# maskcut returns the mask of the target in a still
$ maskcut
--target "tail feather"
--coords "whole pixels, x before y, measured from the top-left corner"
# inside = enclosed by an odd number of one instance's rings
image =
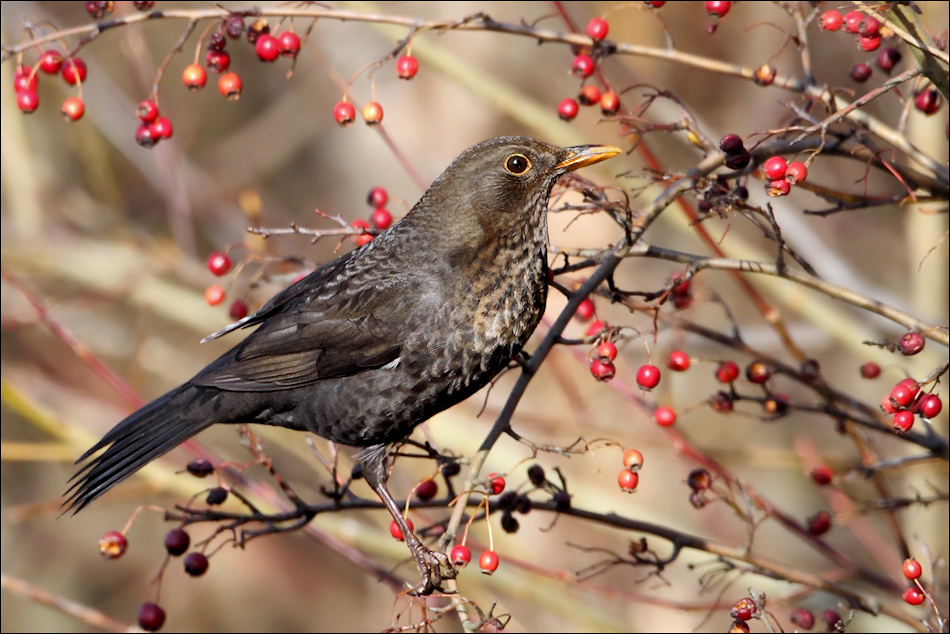
[[[148,463],[169,451],[217,421],[209,413],[206,404],[218,395],[217,391],[186,384],[159,398],[129,416],[118,424],[78,460],[77,464],[87,460],[102,448],[106,450],[82,466],[72,478],[73,484],[67,491],[64,506],[75,513]]]

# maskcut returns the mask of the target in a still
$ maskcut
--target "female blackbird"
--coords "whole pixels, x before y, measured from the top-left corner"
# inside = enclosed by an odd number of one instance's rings
[[[215,338],[239,328],[260,327],[186,383],[129,415],[80,458],[79,463],[106,448],[80,468],[68,493],[67,505],[76,512],[137,470],[214,423],[259,423],[312,432],[341,444],[365,448],[359,455],[364,475],[396,520],[424,577],[414,592],[429,593],[440,586],[443,571],[450,578],[456,573],[443,553],[428,550],[407,526],[386,486],[386,447],[409,436],[415,426],[481,389],[518,353],[536,327],[544,310],[547,288],[547,204],[554,183],[563,173],[613,157],[621,150],[606,145],[560,148],[523,137],[502,137],[483,142],[462,153],[428,189],[411,211],[399,222],[363,246],[331,262],[276,295],[258,311],[208,338]]]

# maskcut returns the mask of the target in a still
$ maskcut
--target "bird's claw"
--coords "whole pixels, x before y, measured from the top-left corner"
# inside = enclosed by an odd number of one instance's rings
[[[413,548],[413,556],[417,564],[422,576],[420,583],[408,592],[413,596],[426,596],[436,591],[445,592],[441,585],[442,579],[454,579],[457,575],[457,571],[452,565],[445,553],[431,550],[420,543],[418,548]]]

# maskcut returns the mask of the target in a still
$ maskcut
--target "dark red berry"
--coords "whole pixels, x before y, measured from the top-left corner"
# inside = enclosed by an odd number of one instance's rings
[[[918,579],[922,573],[922,566],[916,559],[908,558],[903,562],[902,569],[903,573],[906,578],[911,580]]]
[[[283,31],[278,37],[280,55],[291,58],[296,58],[299,52],[301,44],[300,38],[293,31]]]
[[[168,139],[172,137],[173,133],[173,127],[171,121],[166,117],[159,117],[154,123],[149,124],[152,135],[157,139]]]
[[[410,80],[417,74],[419,67],[418,59],[410,55],[404,55],[399,58],[396,63],[396,68],[398,77],[406,80]]]
[[[861,366],[860,370],[862,378],[871,379],[877,378],[881,372],[880,366],[873,362],[867,362]]]
[[[225,33],[232,39],[239,39],[244,32],[245,28],[245,23],[243,18],[239,16],[231,16],[225,24]]]
[[[345,127],[351,124],[355,119],[355,109],[353,105],[345,101],[341,101],[336,104],[333,113],[334,118],[341,127]]]
[[[802,608],[799,608],[792,611],[790,618],[791,622],[799,628],[805,630],[809,630],[813,628],[815,624],[815,618],[813,613],[806,609]]]
[[[624,468],[618,473],[618,477],[617,479],[619,487],[626,492],[632,492],[637,488],[639,481],[639,475],[631,470]]]
[[[191,552],[184,558],[184,568],[187,574],[194,577],[202,576],[207,571],[209,566],[209,562],[207,558],[203,553],[197,552]]]
[[[112,13],[114,9],[114,2],[110,0],[86,0],[85,4],[85,8],[88,14],[94,19],[101,19]]]
[[[841,618],[837,611],[830,609],[823,611],[822,616],[828,626],[828,630],[832,632],[836,631],[837,627],[841,620]]]
[[[528,468],[527,473],[529,480],[534,486],[539,487],[545,483],[546,479],[544,468],[540,464],[535,464]]]
[[[680,372],[688,370],[691,364],[691,360],[688,354],[682,351],[677,350],[670,352],[668,363],[668,368],[674,371]]]
[[[479,559],[479,564],[482,573],[489,575],[496,571],[499,565],[499,556],[493,551],[488,550],[482,553]]]
[[[116,559],[122,556],[126,551],[128,547],[128,542],[126,537],[121,533],[117,531],[109,531],[102,536],[98,543],[100,554],[106,559]]]
[[[38,94],[35,90],[29,89],[24,89],[16,92],[17,107],[25,114],[30,114],[36,110],[39,104]]]
[[[720,18],[724,17],[730,11],[732,2],[727,1],[715,0],[711,1],[707,0],[705,3],[705,9],[707,14],[716,16]]]
[[[571,69],[573,74],[580,79],[585,79],[591,76],[595,72],[596,65],[593,59],[589,55],[581,54],[574,58]]]
[[[719,146],[722,151],[727,153],[734,154],[741,152],[744,148],[744,143],[741,137],[735,134],[728,134],[720,140]]]
[[[712,477],[708,470],[704,468],[698,468],[691,471],[687,478],[687,485],[694,491],[699,492],[709,490],[712,485]]]
[[[816,536],[824,534],[830,530],[832,518],[827,511],[820,511],[806,520],[809,533]]]
[[[215,31],[210,34],[207,46],[208,50],[221,51],[225,49],[227,44],[227,41],[222,32]]]
[[[846,13],[843,17],[843,22],[845,29],[848,33],[855,34],[859,32],[861,22],[865,15],[859,11],[853,10]]]
[[[154,0],[134,0],[133,4],[136,9],[143,12],[149,11],[153,8],[155,3]]]
[[[165,547],[168,553],[173,556],[179,556],[185,553],[188,549],[190,545],[190,538],[187,532],[180,528],[170,530],[165,536],[164,541]]]
[[[799,376],[806,381],[810,382],[814,381],[820,377],[820,364],[816,359],[810,358],[806,358],[801,362],[799,370]]]
[[[880,51],[876,59],[876,63],[879,69],[884,72],[889,74],[897,64],[901,61],[902,55],[898,49],[891,47],[887,47]]]
[[[908,587],[903,594],[904,601],[910,605],[914,605],[914,606],[922,604],[926,598],[924,593],[916,586]]]
[[[46,50],[40,55],[39,62],[39,67],[44,73],[51,74],[55,74],[59,72],[64,58],[60,53],[54,50]]]
[[[751,161],[751,155],[747,150],[743,149],[742,151],[736,154],[727,154],[725,158],[725,165],[729,168],[735,170],[743,169],[749,165]]]
[[[390,526],[390,532],[393,537],[394,538],[400,541],[404,541],[404,536],[402,531],[398,523],[394,520],[392,520]],[[413,522],[409,519],[405,517],[405,521],[410,531],[414,530]]]
[[[361,113],[364,120],[368,125],[376,125],[382,122],[383,116],[383,110],[380,104],[374,101],[370,101],[363,105]]]
[[[607,91],[601,96],[600,105],[602,114],[606,116],[616,115],[620,108],[620,100],[618,95],[612,91]]]
[[[216,487],[209,490],[206,497],[206,503],[210,506],[216,506],[222,504],[227,500],[228,494],[228,490],[222,487]]]
[[[684,295],[689,293],[691,289],[691,279],[685,279],[684,281],[685,274],[681,272],[675,272],[670,277],[670,282],[674,283],[672,287],[672,294]]]
[[[182,81],[186,88],[192,92],[196,92],[202,89],[206,84],[207,78],[207,74],[204,68],[197,64],[189,64],[184,70],[182,76]]]
[[[596,42],[603,40],[608,35],[609,27],[607,21],[602,18],[594,17],[588,23],[586,29],[587,34]]]
[[[564,98],[559,104],[557,109],[558,115],[563,121],[572,121],[577,115],[579,111],[579,105],[574,99],[568,98]]]
[[[813,468],[810,472],[810,476],[815,483],[821,486],[827,485],[831,483],[834,475],[832,469],[827,466],[824,465]]]
[[[419,484],[415,489],[415,494],[417,498],[423,501],[427,501],[434,498],[438,491],[438,484],[432,479],[426,479]]]
[[[579,104],[586,106],[591,106],[600,103],[602,96],[600,90],[594,84],[588,84],[583,87],[578,97]]]
[[[453,547],[450,554],[450,558],[453,565],[454,566],[459,569],[466,567],[471,561],[471,550],[466,546],[461,544]]]
[[[75,57],[64,61],[60,71],[62,79],[68,84],[73,85],[85,81],[87,76],[87,66],[83,60]]]
[[[389,228],[392,224],[393,219],[391,214],[386,208],[378,208],[373,211],[371,218],[373,224],[377,229],[384,230]]]
[[[138,624],[141,629],[151,633],[160,630],[164,623],[166,618],[165,610],[153,603],[147,602],[140,607],[137,617]]]
[[[208,256],[207,265],[208,268],[211,273],[217,276],[223,276],[232,268],[232,262],[228,255],[224,253],[215,251]]]
[[[266,62],[273,62],[279,57],[281,53],[279,41],[274,37],[266,33],[260,35],[255,42],[255,50],[260,60]]]
[[[215,74],[221,74],[229,69],[231,60],[230,54],[226,51],[211,50],[206,53],[206,65],[211,72]],[[188,85],[186,80],[186,85]]]
[[[147,148],[151,148],[160,140],[153,136],[150,128],[150,124],[143,123],[136,129],[135,140],[141,146]]]
[[[928,419],[935,418],[942,410],[942,402],[938,395],[934,394],[926,394],[921,396],[917,403],[916,410],[924,417]]]
[[[228,313],[230,318],[236,321],[240,320],[246,317],[249,311],[246,303],[243,300],[237,299],[230,305]]]
[[[214,465],[208,460],[199,458],[189,462],[186,468],[187,472],[195,477],[202,478],[209,476],[214,472]]]
[[[822,29],[829,31],[836,31],[841,28],[843,21],[842,14],[836,10],[832,9],[823,13],[820,19],[819,24]]]
[[[643,365],[638,369],[636,377],[637,384],[643,389],[650,390],[656,387],[660,381],[661,375],[660,371],[656,366],[650,365]]]
[[[771,371],[768,365],[761,361],[752,361],[747,367],[745,373],[748,380],[753,383],[762,384],[768,381],[771,376]]]
[[[925,348],[925,338],[919,333],[914,331],[910,331],[901,336],[898,342],[898,346],[901,353],[906,356],[911,356],[917,354]]]
[[[656,423],[661,426],[666,427],[674,425],[677,419],[676,415],[673,409],[669,407],[663,406],[657,408],[654,412],[654,418]]]

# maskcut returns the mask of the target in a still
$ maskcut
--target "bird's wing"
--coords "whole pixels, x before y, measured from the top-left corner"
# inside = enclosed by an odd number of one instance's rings
[[[246,325],[261,324],[260,328],[216,362],[210,365],[193,380],[194,384],[236,391],[273,391],[305,386],[321,380],[350,375],[389,364],[399,359],[401,347],[394,339],[391,325],[382,323],[377,315],[393,315],[385,300],[386,294],[375,292],[369,280],[357,270],[348,272],[347,263],[353,258],[345,258],[319,270],[274,297],[249,319]]]

